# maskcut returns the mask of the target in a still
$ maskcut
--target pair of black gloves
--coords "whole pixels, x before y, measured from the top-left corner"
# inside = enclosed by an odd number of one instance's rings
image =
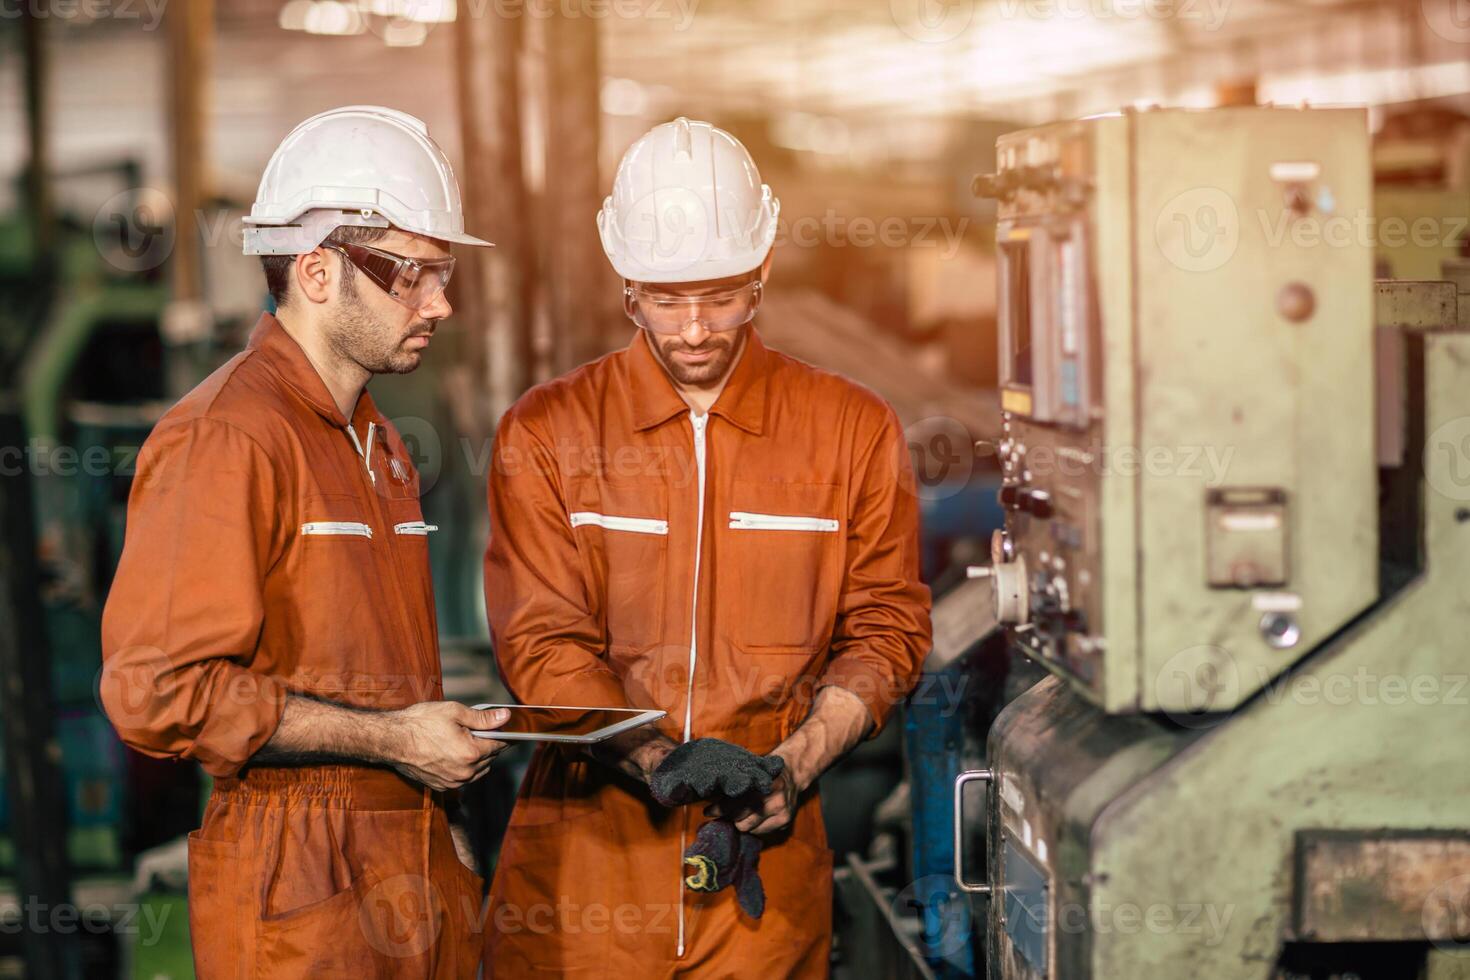
[[[719,739],[703,738],[681,744],[662,761],[650,780],[651,795],[663,805],[673,807],[698,802],[719,803],[727,813],[743,804],[755,804],[769,794],[776,778],[784,771],[784,760],[777,756],[758,756],[741,747]],[[686,864],[695,870],[684,879],[691,891],[716,892],[733,885],[742,911],[754,918],[761,918],[766,900],[757,867],[763,842],[757,836],[738,830],[731,819],[721,818],[704,823],[683,856]]]

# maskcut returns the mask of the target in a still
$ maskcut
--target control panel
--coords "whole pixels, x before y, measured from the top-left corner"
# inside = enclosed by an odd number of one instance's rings
[[[1090,118],[1011,134],[997,142],[998,172],[976,177],[975,192],[998,199],[997,253],[1002,422],[998,440],[1007,522],[991,548],[997,613],[1029,655],[1072,681],[1106,710],[1192,712],[1232,709],[1371,602],[1376,592],[1375,456],[1372,441],[1372,242],[1357,234],[1369,209],[1368,131],[1362,111],[1248,107],[1212,111],[1154,110]]]

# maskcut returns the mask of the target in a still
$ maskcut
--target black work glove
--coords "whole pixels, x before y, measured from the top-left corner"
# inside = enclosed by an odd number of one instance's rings
[[[774,778],[784,770],[784,760],[777,756],[758,756],[742,747],[715,738],[701,738],[680,745],[669,754],[655,770],[650,781],[650,789],[655,799],[665,806],[678,806],[697,801],[733,801],[749,796],[764,797],[770,793]]]
[[[749,916],[759,919],[764,912],[765,894],[758,870],[758,863],[763,844],[759,837],[736,829],[733,822],[727,819],[717,819],[706,823],[699,830],[695,840],[684,854],[686,867],[694,869],[684,880],[691,890],[703,892],[717,892],[733,884],[739,906]]]

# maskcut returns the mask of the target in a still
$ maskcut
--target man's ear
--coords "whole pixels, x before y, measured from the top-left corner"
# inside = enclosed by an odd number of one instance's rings
[[[325,303],[332,295],[332,279],[339,272],[327,258],[327,249],[319,247],[311,251],[300,254],[296,257],[294,268],[297,289],[309,303]]]
[[[760,280],[763,286],[767,282],[774,256],[774,247],[772,247],[763,261],[760,270]]]

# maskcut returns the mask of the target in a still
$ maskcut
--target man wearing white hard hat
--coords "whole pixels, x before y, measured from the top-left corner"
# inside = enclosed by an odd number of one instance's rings
[[[487,607],[502,677],[523,702],[664,709],[663,722],[619,737],[592,756],[546,746],[526,775],[497,866],[487,917],[486,968],[494,976],[819,978],[827,973],[833,871],[815,786],[821,773],[883,722],[911,687],[930,644],[929,591],[919,580],[917,500],[903,434],[892,410],[871,391],[765,347],[754,322],[771,267],[779,207],[741,143],[718,127],[682,119],[655,128],[627,150],[598,221],[606,254],[624,281],[624,309],[638,328],[629,346],[527,393],[501,420],[489,483],[491,534],[484,567]]]
[[[474,977],[478,969],[482,880],[460,860],[448,817],[453,791],[484,774],[503,743],[470,735],[502,724],[502,714],[443,701],[427,540],[412,457],[364,388],[374,374],[414,371],[450,307],[443,294],[454,265],[450,245],[489,245],[465,233],[455,175],[422,121],[389,108],[356,105],[319,114],[296,126],[270,158],[246,227],[245,252],[260,255],[278,313],[262,315],[245,348],[163,416],[142,448],[128,508],[125,546],[104,614],[102,702],[124,740],[147,755],[197,761],[215,780],[202,825],[189,839],[189,915],[197,976]]]

